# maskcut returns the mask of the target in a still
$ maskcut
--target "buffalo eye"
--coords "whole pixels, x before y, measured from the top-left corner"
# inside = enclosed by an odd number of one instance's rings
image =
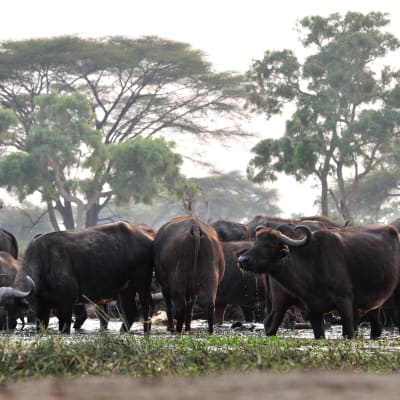
[[[280,249],[280,253],[282,258],[287,257],[289,254],[289,248],[286,244],[282,244]]]

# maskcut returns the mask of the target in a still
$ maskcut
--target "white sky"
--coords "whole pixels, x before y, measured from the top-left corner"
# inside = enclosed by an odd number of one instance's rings
[[[115,0],[111,1],[99,0],[6,0],[1,3],[2,20],[0,27],[0,41],[66,35],[77,35],[85,37],[120,35],[135,37],[154,35],[191,44],[193,48],[202,50],[217,70],[247,71],[253,60],[262,58],[264,50],[276,50],[288,48],[298,51],[302,50],[295,29],[296,21],[306,16],[313,15],[326,16],[335,12],[344,14],[348,11],[358,11],[364,13],[372,11],[380,11],[389,13],[391,24],[388,30],[400,38],[400,8],[397,0],[335,0],[270,1],[264,0]],[[275,117],[272,122],[262,121],[258,118],[256,123],[258,138],[245,142],[241,142],[226,149],[218,145],[206,150],[204,154],[214,154],[218,167],[227,171],[234,169],[244,170],[251,156],[249,150],[259,139],[272,135],[283,133],[284,118]],[[310,191],[310,184],[297,185],[291,178],[281,178],[278,183],[280,194],[280,206],[286,215],[293,213],[311,214],[316,211],[312,205],[316,191]],[[299,197],[308,197],[300,202]]]

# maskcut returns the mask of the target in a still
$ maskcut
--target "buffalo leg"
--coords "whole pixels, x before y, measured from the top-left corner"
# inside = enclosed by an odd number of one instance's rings
[[[208,333],[213,334],[214,328],[214,322],[215,308],[214,303],[210,303],[209,305],[208,303],[206,314],[207,312],[208,329]]]
[[[243,306],[241,306],[241,308],[243,312],[245,319],[246,322],[251,322],[255,321],[255,308],[251,307]]]
[[[175,303],[175,308],[176,320],[177,320],[176,325],[176,332],[181,333],[183,329],[183,325],[185,317],[185,301],[183,300],[177,300],[173,302]]]
[[[58,312],[59,326],[59,331],[62,333],[69,334],[70,332],[71,325],[72,321],[72,314],[73,306],[72,302],[68,304],[67,302],[61,306],[57,307]]]
[[[193,316],[193,311],[194,303],[192,299],[191,301],[187,302],[185,306],[185,331],[190,332],[191,328],[191,323]]]
[[[162,293],[166,304],[167,322],[167,330],[171,332],[175,332],[174,317],[172,303],[171,297],[168,291],[163,288],[162,289]]]
[[[344,338],[352,339],[354,336],[355,328],[354,330],[355,319],[357,319],[357,315],[354,313],[352,304],[350,300],[345,300],[337,305],[338,312],[341,318],[342,326],[342,334]]]
[[[215,307],[215,314],[214,319],[216,324],[221,325],[224,323],[224,320],[226,308],[227,305],[225,304],[219,304],[217,303]]]
[[[324,339],[325,337],[324,321],[322,313],[318,313],[312,312],[310,314],[310,321],[314,334],[315,339]]]
[[[43,302],[38,299],[37,301],[36,308],[36,324],[37,330],[47,329],[49,324],[50,312],[51,308],[47,304]]]
[[[283,320],[286,312],[293,302],[291,297],[287,296],[280,296],[279,299],[273,299],[272,304],[271,311],[269,315],[265,317],[264,322],[264,330],[266,336],[275,336],[279,327]]]
[[[394,307],[393,315],[394,323],[398,328],[400,332],[400,288],[396,288],[392,295],[393,297],[393,309]]]
[[[120,293],[120,299],[122,318],[123,324],[122,322],[121,331],[124,332],[128,332],[130,329],[134,321],[136,320],[138,313],[135,296],[136,292],[131,289],[133,288],[129,288]]]
[[[368,314],[368,315],[370,322],[371,329],[370,332],[370,338],[373,339],[377,339],[381,336],[382,332],[382,316],[381,307],[378,308],[374,310],[371,310]]]
[[[87,313],[85,305],[81,304],[78,304],[74,306],[74,315],[75,319],[73,327],[75,330],[79,330],[80,329],[87,318]]]
[[[151,329],[151,310],[150,312],[152,302],[150,289],[148,290],[139,290],[139,299],[142,307],[143,317],[143,324],[144,334],[149,334]]]

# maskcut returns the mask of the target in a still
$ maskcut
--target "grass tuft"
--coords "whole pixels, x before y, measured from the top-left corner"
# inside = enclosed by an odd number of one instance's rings
[[[182,375],[204,374],[226,371],[249,371],[256,370],[280,372],[292,370],[312,370],[316,369],[366,371],[386,373],[400,371],[400,340],[328,340],[298,339],[232,336],[185,336],[151,337],[147,338],[130,334],[122,335],[103,334],[84,337],[72,338],[59,335],[37,337],[27,340],[8,337],[0,338],[0,383],[8,383],[27,378],[58,377],[70,377],[90,375],[110,376],[115,375],[143,376]]]

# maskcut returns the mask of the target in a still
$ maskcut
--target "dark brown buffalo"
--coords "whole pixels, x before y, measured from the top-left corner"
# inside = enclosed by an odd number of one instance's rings
[[[306,225],[296,227],[304,233],[303,239],[293,239],[272,228],[259,228],[254,246],[238,258],[241,268],[258,273],[268,273],[293,295],[295,299],[299,299],[305,306],[316,338],[324,337],[323,314],[335,310],[340,314],[343,328],[343,336],[353,338],[354,329],[360,315],[364,315],[369,311],[373,314],[392,294],[399,284],[400,270],[400,249],[398,233],[392,226],[379,225],[356,230],[349,230],[344,233],[339,229],[312,232]],[[378,337],[382,331],[376,320],[371,326],[371,337]]]
[[[59,319],[59,330],[69,333],[74,305],[89,302],[99,304],[112,300],[120,299],[124,316],[122,330],[128,330],[136,317],[135,296],[138,292],[144,312],[144,329],[146,333],[150,330],[150,319],[151,286],[153,263],[153,240],[140,229],[126,222],[118,222],[110,224],[101,225],[78,231],[66,231],[49,233],[39,236],[28,245],[23,263],[12,286],[21,290],[26,289],[29,275],[35,283],[35,290],[26,290],[26,296],[35,312],[38,325],[47,328],[52,309]],[[11,291],[8,296],[0,296],[0,307],[12,316],[19,312],[17,300]]]
[[[247,225],[240,223],[231,221],[223,220],[219,220],[212,223],[211,224],[217,233],[218,237],[221,241],[238,241],[245,240],[249,238],[249,233]]]
[[[185,322],[185,331],[190,331],[194,303],[205,309],[208,322],[208,332],[213,333],[215,301],[218,286],[224,274],[225,264],[221,244],[213,227],[192,216],[181,216],[173,219],[158,230],[154,240],[154,259],[156,276],[161,286],[167,309],[168,330],[174,331],[174,315],[177,319],[176,330],[181,333]]]
[[[114,301],[110,303],[109,302],[101,304],[96,305],[96,307],[92,308],[94,311],[94,315],[99,319],[100,325],[100,330],[106,330],[108,326],[108,322],[110,319],[112,314],[115,314],[115,316],[120,317],[119,312],[119,305]],[[83,304],[78,304],[74,306],[73,315],[74,313],[74,321],[73,328],[76,330],[80,330],[87,318],[88,314],[86,309],[87,305]],[[151,225],[147,224],[135,224],[135,226],[154,239],[156,231]]]
[[[16,238],[14,234],[3,228],[0,228],[0,251],[5,251],[12,255],[15,259],[18,259],[18,251],[19,253],[18,244]]]
[[[304,224],[308,226],[312,223],[316,225],[316,230],[319,230],[318,226],[323,229],[328,228],[339,228],[344,226],[340,225],[326,217],[322,216],[314,216],[294,218],[283,218],[279,217],[262,215],[258,215],[253,218],[248,224],[249,236],[253,240],[256,236],[256,228],[259,226],[269,227],[272,228],[276,228],[281,225],[290,225],[294,226],[300,224]]]
[[[225,272],[222,280],[218,288],[215,306],[216,310],[215,315],[215,322],[221,325],[224,321],[224,317],[227,305],[239,305],[244,309],[245,317],[248,310],[264,309],[267,301],[266,279],[265,274],[256,274],[244,271],[239,268],[237,261],[237,254],[249,249],[253,245],[253,241],[237,241],[233,242],[222,242],[225,261]]]
[[[25,312],[29,310],[29,305],[26,299],[25,293],[14,289],[10,289],[10,287],[14,281],[18,270],[19,270],[21,265],[20,261],[16,259],[10,254],[6,251],[0,251],[0,297],[5,294],[11,293],[19,299],[20,306],[22,311],[20,314],[11,316],[11,315],[6,314],[5,318],[0,319],[0,330],[9,329],[14,329],[16,326],[18,318],[23,318]]]

